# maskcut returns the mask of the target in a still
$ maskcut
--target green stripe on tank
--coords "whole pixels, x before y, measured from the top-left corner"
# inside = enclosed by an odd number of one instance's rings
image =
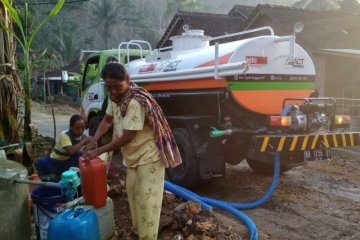
[[[265,90],[313,90],[315,86],[315,82],[228,82],[229,88],[231,90],[237,90],[241,91],[242,90],[246,91]]]
[[[137,85],[141,87],[144,87],[150,84],[148,83],[136,83]]]

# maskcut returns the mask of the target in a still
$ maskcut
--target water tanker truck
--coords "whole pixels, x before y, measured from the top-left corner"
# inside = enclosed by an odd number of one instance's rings
[[[182,35],[172,37],[172,47],[152,50],[150,44],[144,41],[134,40],[120,44],[118,49],[106,51],[90,56],[85,69],[95,63],[100,71],[109,55],[115,55],[125,64],[132,81],[151,92],[162,108],[172,129],[184,162],[180,167],[166,170],[168,179],[177,184],[187,187],[192,187],[215,178],[223,177],[225,173],[225,164],[239,164],[244,158],[255,173],[272,174],[274,166],[274,154],[279,153],[282,172],[312,160],[328,159],[331,155],[331,148],[360,145],[360,134],[349,130],[351,120],[349,116],[336,115],[336,101],[331,98],[319,98],[314,94],[316,73],[314,64],[308,53],[295,42],[295,34],[288,36],[276,36],[270,26],[217,37],[205,37],[203,30],[186,30]],[[107,99],[103,81],[99,76],[99,70],[90,82],[85,70],[82,112],[88,121],[93,134],[106,107]],[[264,35],[246,38],[247,34],[252,34],[264,31]],[[296,24],[295,32],[302,28],[301,24]],[[241,40],[225,41],[236,38]]]

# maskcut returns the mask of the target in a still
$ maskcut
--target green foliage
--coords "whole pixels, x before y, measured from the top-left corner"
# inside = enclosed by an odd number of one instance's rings
[[[100,0],[92,3],[92,11],[94,18],[94,23],[93,27],[101,27],[103,31],[103,40],[105,44],[105,49],[109,49],[109,38],[111,37],[110,32],[110,27],[116,24],[132,24],[136,25],[140,22],[138,21],[139,15],[135,12],[135,8],[131,0]]]
[[[25,125],[24,133],[24,137],[26,141],[31,141],[31,130],[30,126],[31,122],[31,117],[30,110],[31,112],[30,84],[32,65],[30,56],[31,46],[33,42],[36,35],[43,26],[46,23],[59,13],[64,3],[64,0],[59,0],[55,6],[50,12],[34,29],[28,36],[25,31],[27,28],[27,17],[25,20],[25,27],[20,19],[19,15],[17,11],[11,4],[11,0],[0,0],[8,11],[10,16],[13,20],[17,27],[20,31],[20,36],[1,23],[1,27],[6,31],[12,31],[14,36],[18,43],[21,47],[25,66],[24,71],[25,93],[25,110],[24,127]],[[29,15],[28,14],[28,6],[29,5],[25,4],[25,16]]]
[[[77,90],[81,90],[82,76],[83,75],[78,73],[72,72],[69,73],[74,76],[74,79],[72,80],[68,80],[67,85],[71,86],[77,89]]]
[[[202,10],[202,6],[200,2],[197,0],[168,0],[167,6],[166,17],[168,18],[172,18],[173,15],[178,11],[191,11],[198,12]]]
[[[88,65],[87,69],[87,73],[86,75],[90,78],[95,78],[97,74],[98,68],[97,69],[97,64],[91,64],[89,65]],[[85,71],[85,67],[84,70],[82,71]]]
[[[337,10],[339,9],[347,11],[359,11],[360,7],[360,4],[358,0],[301,0],[292,5],[294,6],[293,7],[309,9],[317,10],[318,11],[322,11]]]
[[[73,72],[69,72],[69,74],[74,76],[74,79],[72,80],[68,80],[67,84],[77,89],[77,90],[81,90],[82,85],[82,81],[85,69],[85,64],[81,64],[80,73]],[[97,73],[97,65],[93,64],[89,64],[87,70],[87,79],[93,79],[96,77]]]
[[[59,56],[62,63],[61,65],[63,66],[69,63],[74,59],[78,52],[78,50],[75,45],[75,38],[73,33],[76,31],[76,27],[74,25],[70,25],[64,24],[64,28],[63,29],[57,28],[59,30],[54,33],[54,38],[51,43],[51,46],[55,52],[57,52]]]
[[[47,71],[50,71],[54,69],[59,67],[58,55],[56,53],[48,51],[48,49],[46,49],[42,52],[32,52],[32,67],[31,71],[39,74],[43,73]]]
[[[342,10],[349,11],[355,11],[359,12],[360,10],[360,5],[359,1],[355,0],[342,0],[342,1],[340,6]]]

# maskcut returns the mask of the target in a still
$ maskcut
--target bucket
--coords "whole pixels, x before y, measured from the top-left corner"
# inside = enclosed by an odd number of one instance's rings
[[[47,240],[47,235],[48,227],[51,220],[55,218],[64,210],[63,206],[69,199],[61,194],[61,190],[57,188],[52,188],[44,186],[38,186],[31,192],[31,196],[34,206],[34,213],[36,229],[37,239],[40,240]]]
[[[31,197],[31,193],[33,190],[34,189],[38,186],[36,185],[29,185],[28,187],[29,191],[28,198],[30,208],[33,208],[33,203]],[[37,174],[34,174],[28,177],[28,179],[32,181],[36,181],[41,182],[41,180]]]

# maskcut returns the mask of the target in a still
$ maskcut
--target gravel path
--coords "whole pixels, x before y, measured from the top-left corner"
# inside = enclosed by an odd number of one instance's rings
[[[50,105],[43,105],[33,101],[32,106],[32,113],[31,111],[32,122],[37,130],[38,129],[39,134],[45,136],[54,137],[54,132],[53,117],[52,117]],[[58,137],[61,132],[69,128],[69,121],[71,116],[75,114],[79,114],[79,111],[76,109],[67,105],[54,104],[54,108],[56,124],[56,137]]]
[[[45,136],[54,137],[54,128],[52,115],[48,115],[50,114],[35,112],[37,113],[32,113],[32,121],[39,134]],[[60,133],[64,130],[68,129],[69,125],[69,120],[71,116],[65,115],[55,115],[56,119],[56,137],[58,137]]]

